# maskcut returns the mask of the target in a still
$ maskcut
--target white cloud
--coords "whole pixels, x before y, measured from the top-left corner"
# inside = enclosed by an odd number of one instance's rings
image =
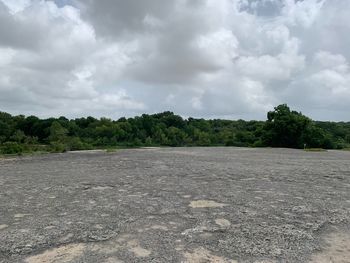
[[[44,116],[55,115],[66,115],[70,117],[91,115],[113,117],[168,110],[172,110],[185,116],[264,119],[266,111],[279,103],[287,103],[317,119],[345,119],[350,106],[349,32],[350,2],[342,0],[265,0],[261,1],[253,0],[176,0],[172,1],[154,0],[107,0],[103,1],[93,0],[50,1],[38,0],[0,0],[0,110],[11,112]]]
[[[6,6],[12,14],[23,11],[26,8],[31,5],[31,0],[1,0]]]
[[[331,69],[337,72],[346,74],[348,72],[349,68],[348,62],[344,56],[340,54],[333,54],[329,52],[325,51],[320,51],[315,54],[314,59],[314,66],[315,68],[326,69]]]
[[[293,26],[311,27],[320,14],[320,9],[325,5],[326,0],[313,0],[301,1],[289,0],[285,0],[285,4],[282,10],[282,16],[286,18],[287,22]]]

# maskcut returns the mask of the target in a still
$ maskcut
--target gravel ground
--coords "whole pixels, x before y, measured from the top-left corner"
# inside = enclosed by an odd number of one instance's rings
[[[121,150],[112,154],[98,151],[46,155],[8,159],[0,159],[0,262],[105,262],[240,262],[270,263],[277,262],[350,262],[350,152],[335,151],[321,152],[308,152],[286,149],[208,148],[150,148],[146,149]]]

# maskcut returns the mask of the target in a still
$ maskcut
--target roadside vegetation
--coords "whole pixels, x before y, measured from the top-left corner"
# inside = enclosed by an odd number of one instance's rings
[[[34,152],[62,152],[70,150],[109,149],[121,147],[158,146],[227,146],[250,147],[278,147],[316,149],[350,149],[350,122],[324,122],[314,121],[298,112],[292,110],[285,104],[277,106],[273,111],[267,112],[267,121],[222,120],[218,119],[210,120],[190,118],[185,119],[171,112],[166,112],[150,115],[145,114],[132,118],[122,118],[115,120],[104,118],[98,119],[91,117],[68,120],[64,117],[43,119],[33,116],[26,117],[22,115],[14,116],[4,112],[0,112],[0,154],[18,154]]]

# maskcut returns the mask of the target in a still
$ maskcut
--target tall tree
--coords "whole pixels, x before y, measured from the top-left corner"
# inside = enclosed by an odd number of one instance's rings
[[[302,114],[295,111],[291,111],[289,107],[285,104],[282,104],[274,108],[274,111],[267,112],[267,120],[264,127],[264,131],[263,138],[267,146],[278,147],[303,148],[305,142],[303,139],[303,133],[311,123],[311,119],[310,119]]]

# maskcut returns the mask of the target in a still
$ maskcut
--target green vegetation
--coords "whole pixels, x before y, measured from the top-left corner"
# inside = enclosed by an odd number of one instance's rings
[[[325,152],[326,150],[322,148],[307,148],[305,149],[304,150],[304,151],[311,152]]]
[[[185,119],[170,112],[166,112],[150,115],[144,114],[138,117],[130,118],[121,118],[115,121],[105,118],[98,119],[91,117],[69,120],[65,117],[44,119],[40,119],[34,116],[26,117],[22,115],[14,116],[4,112],[0,112],[0,154],[17,154],[42,151],[61,152],[72,150],[81,150],[101,148],[106,149],[121,147],[162,146],[226,146],[259,147],[278,147],[301,148],[344,149],[350,147],[350,122],[316,122],[298,112],[290,110],[286,104],[278,105],[273,111],[267,112],[267,121],[221,120],[217,119],[209,120],[189,118]]]

